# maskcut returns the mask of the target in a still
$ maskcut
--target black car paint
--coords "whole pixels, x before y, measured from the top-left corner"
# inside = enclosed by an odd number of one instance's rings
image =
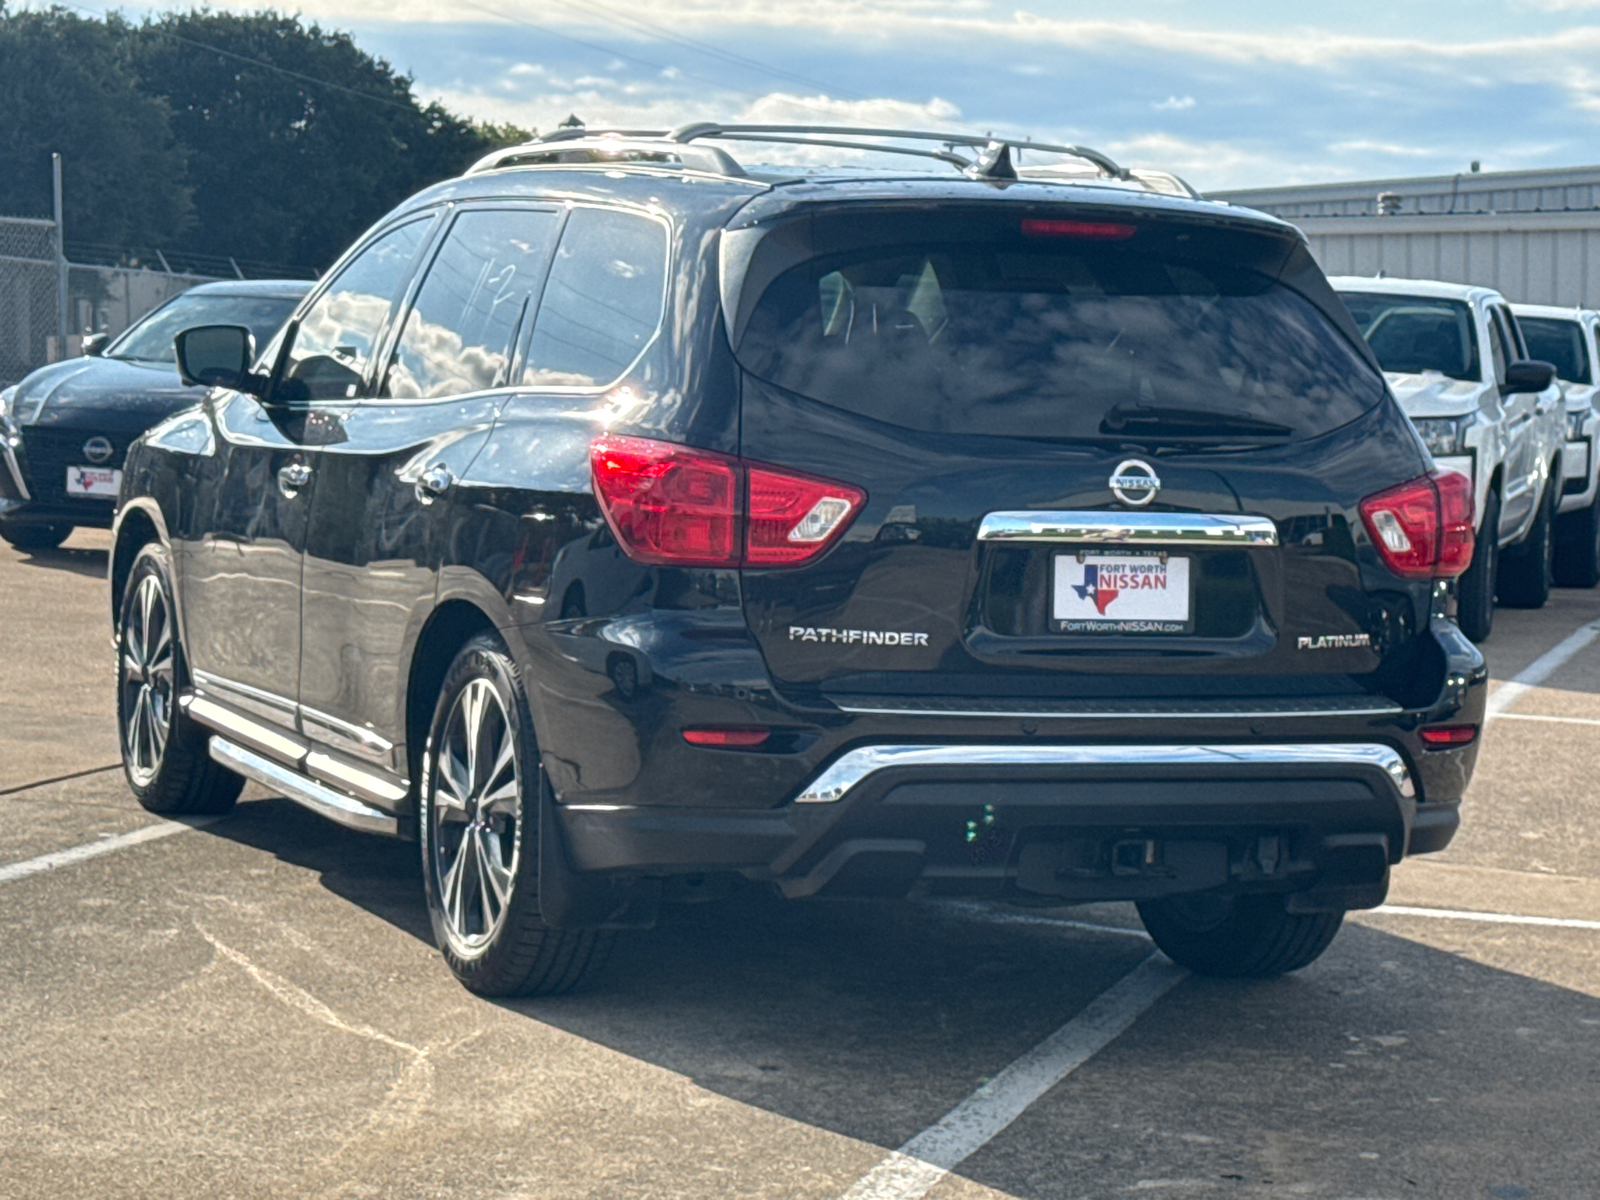
[[[738,286],[773,228],[780,263],[805,250],[781,245],[817,206],[936,202],[1026,203],[1196,221],[1277,239],[1276,269],[1368,354],[1295,233],[1278,221],[1202,203],[1068,186],[884,180],[769,185],[633,166],[611,170],[512,169],[449,181],[407,202],[380,229],[425,209],[517,198],[625,207],[670,215],[672,285],[660,333],[625,378],[604,389],[508,389],[438,402],[319,403],[291,411],[220,391],[134,446],[128,460],[111,586],[142,536],[167,540],[179,565],[179,612],[192,666],[228,665],[215,696],[277,724],[306,750],[379,772],[397,796],[381,803],[406,821],[414,810],[420,746],[433,698],[422,684],[445,633],[477,620],[500,631],[525,677],[550,789],[544,869],[592,871],[623,890],[636,879],[728,870],[804,892],[824,850],[850,838],[882,839],[882,787],[850,806],[798,807],[790,799],[839,753],[863,743],[1133,743],[1380,742],[1401,750],[1418,782],[1419,803],[1368,821],[1349,789],[1250,770],[1203,814],[1174,805],[1182,773],[1145,772],[1124,815],[1100,806],[1006,806],[1050,773],[1024,769],[974,782],[969,798],[906,809],[900,843],[925,847],[933,890],[1004,892],[1029,829],[1091,811],[1091,828],[1278,829],[1307,820],[1357,836],[1379,822],[1384,862],[1447,844],[1478,748],[1425,750],[1420,725],[1483,720],[1484,660],[1447,617],[1444,587],[1396,579],[1378,560],[1354,508],[1359,498],[1421,474],[1431,466],[1392,398],[1333,435],[1229,456],[1168,454],[1160,462],[1172,481],[1156,508],[1264,512],[1280,526],[1282,554],[1241,551],[1261,601],[1242,626],[1155,644],[1124,637],[1088,644],[998,622],[974,599],[999,556],[973,542],[978,519],[992,508],[1113,507],[1106,480],[1119,452],[1021,443],[996,446],[882,428],[766,386],[740,372],[726,332],[748,308]],[[602,431],[680,442],[872,485],[866,509],[820,563],[793,572],[645,567],[622,555],[591,494],[588,445]],[[797,652],[776,635],[792,624],[903,626],[928,596],[939,598],[924,660],[870,650]],[[776,735],[758,750],[712,750],[684,743],[686,725],[771,725]],[[957,835],[993,795],[1009,845],[976,857]],[[1366,632],[1372,647],[1329,650],[1287,675],[1300,635]],[[903,852],[863,885],[900,893],[915,880]],[[417,489],[419,470],[443,462],[455,483],[438,499]],[[294,462],[312,467],[309,485],[291,494],[278,486],[278,470]],[[1350,696],[1395,702],[1395,712],[1338,711]]]
[[[130,443],[166,417],[201,401],[206,389],[182,384],[174,364],[92,355],[57,362],[34,371],[17,385],[17,403],[40,407],[36,417],[16,430],[18,467],[30,499],[13,496],[4,466],[0,464],[0,516],[11,522],[60,523],[91,527],[110,527],[116,507],[115,498],[65,494],[65,468],[71,465],[121,468]],[[228,281],[201,285],[183,294],[298,299],[312,286],[304,281]],[[83,453],[84,442],[99,435],[111,442],[112,455],[97,464]]]

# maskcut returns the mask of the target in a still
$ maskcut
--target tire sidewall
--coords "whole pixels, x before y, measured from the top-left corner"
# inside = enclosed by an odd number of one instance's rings
[[[172,752],[180,733],[180,724],[184,718],[177,701],[185,679],[185,664],[177,617],[170,556],[160,543],[149,543],[140,549],[130,569],[118,614],[116,649],[116,701],[119,747],[125,781],[137,799],[148,807],[150,801],[165,794],[166,778],[171,768]],[[155,774],[142,786],[135,780],[128,758],[126,731],[127,718],[125,692],[122,681],[122,659],[128,619],[143,580],[150,577],[157,578],[167,611],[173,650],[173,691],[165,752]]]
[[[474,637],[455,657],[441,686],[424,751],[418,803],[418,824],[426,900],[435,942],[458,978],[471,989],[476,978],[487,982],[500,976],[508,964],[504,960],[514,951],[515,931],[539,911],[537,886],[539,789],[543,778],[525,691],[507,649],[497,636],[487,634]],[[520,784],[517,808],[518,864],[511,899],[495,933],[482,948],[468,955],[454,945],[448,931],[440,895],[432,823],[438,766],[437,757],[450,711],[459,693],[474,679],[490,680],[513,719]]]
[[[1500,503],[1498,492],[1491,489],[1478,535],[1478,545],[1468,571],[1463,577],[1458,599],[1458,613],[1464,606],[1474,606],[1463,615],[1466,625],[1480,625],[1481,629],[1473,640],[1482,641],[1488,637],[1493,625],[1496,586],[1499,564],[1498,544]],[[1467,629],[1469,636],[1473,636],[1473,630]]]

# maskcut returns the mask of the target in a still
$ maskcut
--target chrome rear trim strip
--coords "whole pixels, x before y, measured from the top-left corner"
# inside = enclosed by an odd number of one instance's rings
[[[1278,545],[1277,529],[1272,520],[1263,516],[1153,512],[1072,511],[1008,511],[990,513],[983,518],[977,536],[979,541],[1017,541],[1066,542],[1103,545],[1143,545],[1154,546],[1209,545],[1270,547]]]
[[[1120,766],[1277,766],[1376,769],[1384,774],[1403,797],[1414,798],[1417,793],[1403,757],[1391,747],[1374,743],[1328,744],[1176,745],[887,745],[863,747],[847,753],[822,772],[796,798],[796,803],[830,803],[839,801],[870,776],[886,770],[909,767],[1036,766],[1089,767]]]
[[[1330,708],[1299,710],[1177,711],[1135,711],[1007,710],[988,709],[981,710],[869,707],[839,705],[840,711],[858,715],[922,717],[995,718],[1049,720],[1103,720],[1284,719],[1289,718],[1387,716],[1405,711],[1398,705],[1357,708]]]
[[[398,822],[395,817],[368,806],[353,798],[333,790],[214,734],[210,740],[210,757],[228,768],[277,790],[286,797],[338,823],[361,831],[395,835],[398,831]]]

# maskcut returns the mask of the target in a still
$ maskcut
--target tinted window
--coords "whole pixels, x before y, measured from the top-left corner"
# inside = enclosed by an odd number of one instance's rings
[[[358,396],[381,329],[426,236],[431,218],[405,224],[379,237],[350,262],[302,318],[283,374],[286,381],[298,382],[303,387],[286,389],[287,396],[303,399],[343,399]]]
[[[1579,322],[1553,318],[1518,317],[1518,322],[1532,359],[1549,362],[1555,365],[1560,379],[1570,382],[1587,384],[1593,382],[1582,327]]]
[[[1505,380],[1505,371],[1508,360],[1505,338],[1499,321],[1491,314],[1489,329],[1489,342],[1495,380],[1503,384]]]
[[[521,210],[468,210],[457,217],[444,244],[433,261],[405,323],[386,381],[385,395],[400,398],[435,398],[504,385],[512,347],[532,293],[536,291],[555,237],[556,213]]]
[[[1118,244],[1023,241],[993,245],[946,243],[818,258],[780,275],[757,303],[738,351],[751,372],[789,390],[865,415],[922,430],[1032,437],[1095,437],[1154,421],[1227,434],[1251,426],[1311,436],[1346,423],[1379,402],[1384,385],[1359,354],[1308,301],[1262,274],[1214,262],[1180,260]]]
[[[1342,297],[1385,372],[1412,374],[1435,371],[1453,379],[1477,381],[1480,377],[1472,313],[1466,303],[1444,299],[1373,294],[1343,293]]]
[[[206,325],[243,325],[251,330],[258,348],[265,347],[299,302],[294,296],[285,298],[189,294],[179,297],[148,315],[122,335],[106,352],[108,357],[155,362],[175,363],[174,336],[183,330]]]
[[[667,247],[666,229],[655,220],[619,211],[579,208],[570,215],[539,306],[522,377],[524,385],[600,386],[618,379],[653,337],[662,318]]]

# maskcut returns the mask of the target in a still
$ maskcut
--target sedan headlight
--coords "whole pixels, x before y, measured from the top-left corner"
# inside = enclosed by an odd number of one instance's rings
[[[1592,409],[1580,409],[1567,412],[1567,440],[1580,440],[1583,436],[1583,427],[1592,414]],[[0,397],[0,407],[3,407],[3,397]]]
[[[1459,455],[1466,451],[1466,436],[1474,421],[1473,415],[1459,418],[1422,418],[1413,420],[1414,425],[1432,455],[1439,456]]]

